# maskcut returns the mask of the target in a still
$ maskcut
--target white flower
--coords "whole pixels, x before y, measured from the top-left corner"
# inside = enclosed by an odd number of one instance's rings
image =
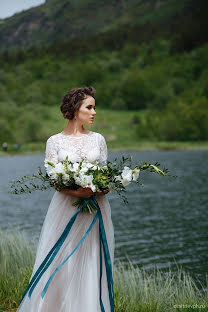
[[[128,167],[126,165],[122,171],[122,174],[121,175],[123,179],[130,181],[132,180],[132,170]]]
[[[50,177],[50,178],[55,180],[57,178],[57,174],[60,173],[64,174],[65,172],[64,167],[62,163],[59,163],[54,166],[56,167],[51,166],[51,165],[47,167],[46,166],[47,173]]]
[[[69,183],[69,175],[65,173],[64,173],[62,177],[63,183],[66,184],[67,184],[68,181]]]
[[[122,179],[122,181],[121,181],[124,187],[128,185],[128,183],[129,185],[132,179],[132,170],[128,167],[126,165],[122,171],[121,175]]]
[[[117,176],[115,176],[116,181],[120,181],[125,188],[132,180],[132,171],[129,167],[125,166],[122,171],[121,175]]]
[[[131,181],[130,181],[123,179],[121,182],[123,185],[125,187],[130,184]]]
[[[65,171],[64,165],[60,162],[61,163],[57,163],[55,166],[55,169],[56,173],[62,173],[62,175]]]
[[[133,181],[136,181],[139,177],[140,169],[136,169],[136,167],[132,172]]]
[[[83,167],[80,169],[80,173],[85,173],[89,170],[88,169],[87,167]]]
[[[56,179],[57,173],[55,170],[55,168],[52,168],[47,172],[50,178],[55,180]]]
[[[115,180],[118,181],[120,181],[124,187],[128,185],[130,182],[124,179],[123,179],[121,175],[117,176],[115,176]]]
[[[46,169],[46,171],[50,170],[50,169],[55,167],[55,165],[51,162],[49,160],[45,159],[44,162],[44,166]]]
[[[91,166],[89,164],[85,163],[83,163],[81,168],[80,171],[81,172],[86,173]]]
[[[72,167],[72,171],[76,172],[78,169],[79,165],[80,164],[76,162],[74,163],[73,163]]]
[[[46,169],[50,166],[47,161],[46,159],[44,162],[44,166]]]
[[[77,172],[79,167],[79,163],[77,162],[71,164],[70,162],[68,165],[68,169],[72,172]]]
[[[97,166],[89,162],[85,163],[84,164],[83,162],[82,167],[80,171],[86,172],[88,169],[96,170],[97,168]]]
[[[94,193],[96,191],[96,187],[92,182],[89,186],[92,190]]]
[[[79,175],[75,175],[74,180],[75,178],[75,183],[81,186],[82,187],[90,187],[91,184],[92,186],[93,175],[86,175],[80,172]]]
[[[95,170],[99,169],[99,166],[94,165],[90,168],[95,171]]]

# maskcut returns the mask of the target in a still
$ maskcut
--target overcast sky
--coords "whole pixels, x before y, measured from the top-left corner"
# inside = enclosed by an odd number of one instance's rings
[[[45,2],[45,0],[0,0],[0,18],[5,18],[11,16],[16,13],[30,8],[41,4]]]

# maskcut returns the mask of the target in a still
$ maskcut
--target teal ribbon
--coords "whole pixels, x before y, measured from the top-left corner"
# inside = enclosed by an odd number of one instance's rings
[[[110,254],[108,247],[107,239],[106,237],[104,225],[102,216],[100,208],[95,198],[93,197],[92,199],[90,198],[93,204],[94,204],[98,211],[99,223],[99,230],[100,236],[99,234],[100,240],[100,300],[101,312],[105,312],[101,297],[101,288],[102,268],[102,259],[101,244],[102,244],[104,252],[104,256],[105,262],[107,281],[108,287],[109,300],[110,302],[111,312],[114,312],[114,297],[113,282],[112,267],[111,263]]]
[[[111,307],[111,312],[114,312],[114,298],[113,281],[111,261],[105,231],[103,220],[100,208],[94,196],[90,197],[91,198],[86,198],[83,204],[71,218],[65,228],[61,235],[55,244],[51,249],[37,270],[30,282],[26,290],[21,299],[20,304],[29,290],[28,296],[31,297],[32,293],[38,282],[42,276],[54,259],[64,242],[69,233],[74,222],[77,216],[82,210],[89,202],[95,206],[97,210],[97,212],[93,220],[85,234],[74,249],[70,254],[54,271],[48,280],[41,294],[42,299],[44,297],[50,283],[57,272],[65,263],[72,255],[82,243],[85,239],[92,229],[97,219],[99,219],[99,230],[100,252],[100,301],[101,311],[105,312],[102,300],[102,287],[101,289],[102,281],[102,245],[103,247],[104,255],[108,288],[110,305]]]

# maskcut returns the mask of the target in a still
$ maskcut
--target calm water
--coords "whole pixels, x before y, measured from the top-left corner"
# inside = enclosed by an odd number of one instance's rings
[[[152,152],[134,152],[122,153],[124,156],[132,155],[134,164],[144,160],[154,163],[158,161],[164,167],[168,167],[171,172],[179,176],[175,179],[146,172],[140,173],[144,187],[133,185],[128,186],[127,198],[130,204],[126,206],[116,194],[107,194],[112,210],[112,219],[114,224],[116,245],[115,254],[115,262],[119,259],[124,263],[128,263],[128,256],[134,264],[149,270],[156,266],[164,270],[170,267],[174,271],[178,264],[196,278],[204,282],[208,269],[207,261],[208,257],[208,181],[207,151],[156,151]],[[53,190],[43,192],[39,191],[26,195],[13,195],[7,193],[6,186],[10,180],[19,178],[26,174],[32,174],[44,160],[44,155],[6,156],[0,158],[1,177],[0,182],[0,226],[4,231],[13,228],[24,230],[25,235],[30,239],[37,240],[51,199],[54,192]],[[121,153],[108,153],[110,161],[116,157],[120,158]]]

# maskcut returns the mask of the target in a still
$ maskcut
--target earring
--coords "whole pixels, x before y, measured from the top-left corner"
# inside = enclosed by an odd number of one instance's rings
[[[75,115],[74,120],[76,120],[76,116]]]

